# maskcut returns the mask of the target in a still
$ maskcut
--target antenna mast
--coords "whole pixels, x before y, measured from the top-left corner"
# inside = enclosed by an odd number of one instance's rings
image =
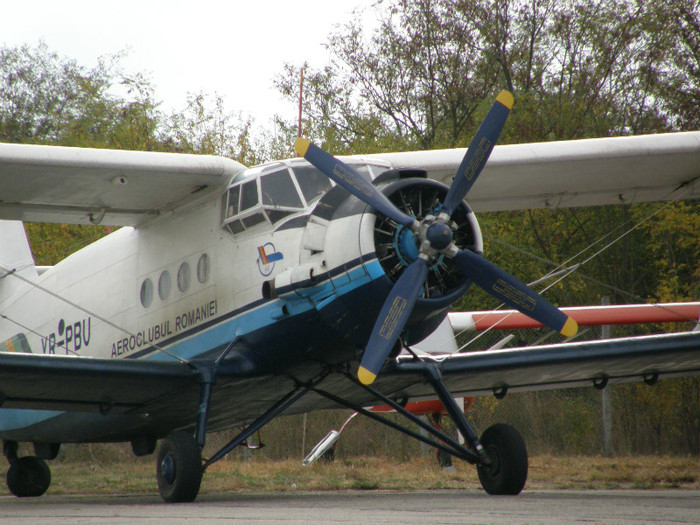
[[[300,70],[300,84],[299,95],[298,118],[298,137],[302,137],[302,110],[303,90],[304,70],[303,66]]]

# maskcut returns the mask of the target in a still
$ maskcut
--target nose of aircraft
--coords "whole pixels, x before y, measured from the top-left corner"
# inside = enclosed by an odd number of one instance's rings
[[[296,151],[338,184],[383,215],[410,230],[418,242],[418,254],[401,274],[388,295],[376,321],[358,369],[358,379],[367,386],[373,382],[404,328],[426,281],[429,266],[440,256],[452,258],[461,272],[494,297],[567,336],[575,335],[577,323],[518,280],[469,249],[462,249],[454,244],[451,217],[472,187],[484,167],[506,121],[514,101],[511,93],[504,91],[499,94],[472,141],[444,200],[435,210],[420,221],[399,209],[379,190],[349,167],[303,138],[298,139],[295,145]],[[407,236],[402,236],[399,243],[411,254],[411,245]]]

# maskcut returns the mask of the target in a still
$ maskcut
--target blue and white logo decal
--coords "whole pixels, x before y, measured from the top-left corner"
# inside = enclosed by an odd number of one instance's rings
[[[259,272],[264,276],[269,276],[272,272],[274,270],[275,262],[283,259],[283,255],[281,252],[277,252],[274,246],[271,242],[270,242],[258,247],[258,257],[257,261]]]

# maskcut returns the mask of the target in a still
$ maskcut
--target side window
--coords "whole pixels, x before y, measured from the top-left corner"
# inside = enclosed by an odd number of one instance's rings
[[[210,270],[210,260],[208,254],[204,253],[200,257],[197,264],[197,278],[199,282],[203,284],[207,282],[209,278]]]
[[[153,282],[148,278],[143,281],[140,292],[140,297],[141,303],[144,308],[148,308],[152,304],[154,292]]]
[[[191,273],[189,264],[187,262],[183,262],[180,266],[178,270],[177,277],[177,285],[179,290],[184,293],[189,289],[190,283],[190,277]]]
[[[251,215],[242,219],[241,220],[243,224],[246,229],[252,228],[254,226],[265,222],[265,216],[261,213],[257,213],[252,215]]]
[[[331,189],[332,185],[330,179],[313,166],[301,166],[294,168],[294,172],[305,199],[308,204],[318,198]]]
[[[235,186],[229,190],[228,195],[228,202],[227,206],[226,217],[231,217],[237,214],[239,210],[239,206],[240,186]]]
[[[243,211],[248,209],[254,206],[258,203],[258,198],[256,180],[252,180],[240,186],[241,190],[240,208],[239,211]]]

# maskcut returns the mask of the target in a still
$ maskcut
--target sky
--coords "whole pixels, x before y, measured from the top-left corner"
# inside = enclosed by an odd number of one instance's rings
[[[128,56],[120,62],[128,72],[144,72],[155,86],[156,97],[167,111],[184,108],[188,93],[218,94],[224,98],[227,110],[251,115],[259,125],[266,125],[275,113],[288,120],[293,120],[297,112],[296,104],[283,100],[273,87],[273,78],[282,72],[284,62],[301,65],[305,60],[312,67],[323,67],[330,59],[323,45],[336,25],[346,23],[355,8],[365,8],[367,24],[373,20],[371,6],[378,0],[300,0],[254,0],[249,2],[216,0],[26,0],[21,2],[3,2],[0,20],[0,44],[4,46],[35,45],[42,41],[54,52],[64,57],[75,59],[81,66],[94,67],[99,56],[126,51]]]

